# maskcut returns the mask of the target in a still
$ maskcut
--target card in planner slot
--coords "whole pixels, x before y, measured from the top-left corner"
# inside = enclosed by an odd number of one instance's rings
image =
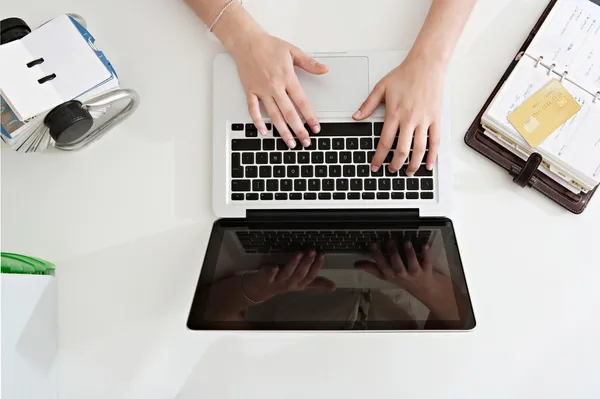
[[[541,143],[556,130],[581,110],[581,106],[562,84],[558,79],[553,79],[530,97],[507,117],[511,123],[529,144],[533,148],[537,147]]]

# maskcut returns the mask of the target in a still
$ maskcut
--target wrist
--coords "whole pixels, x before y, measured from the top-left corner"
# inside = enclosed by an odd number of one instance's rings
[[[245,47],[247,42],[257,35],[264,32],[258,24],[240,3],[237,3],[224,12],[212,31],[228,51],[233,54],[240,48]]]
[[[413,63],[420,64],[423,68],[428,69],[435,69],[440,71],[444,71],[447,67],[449,61],[449,57],[442,52],[430,51],[424,50],[418,46],[415,45],[411,50],[407,56],[406,61]]]

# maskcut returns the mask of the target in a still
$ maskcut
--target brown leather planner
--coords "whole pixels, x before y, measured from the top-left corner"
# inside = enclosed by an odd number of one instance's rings
[[[526,162],[484,134],[484,129],[481,124],[481,120],[485,112],[506,80],[518,63],[518,54],[525,52],[558,0],[551,0],[521,48],[470,127],[465,137],[466,144],[508,171],[516,184],[522,187],[529,187],[537,190],[569,211],[576,214],[580,214],[584,211],[597,189],[586,193],[575,194],[564,187],[543,173],[538,168],[542,161],[542,157],[536,153],[532,154]]]

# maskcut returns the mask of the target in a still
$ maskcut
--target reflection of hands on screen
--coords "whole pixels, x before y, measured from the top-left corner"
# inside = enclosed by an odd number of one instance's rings
[[[251,300],[258,303],[266,301],[278,295],[290,292],[299,292],[309,289],[322,289],[330,291],[335,290],[335,283],[327,279],[317,276],[324,263],[324,254],[318,254],[313,250],[303,253],[297,253],[284,267],[270,266],[265,266],[255,273],[245,274],[242,278],[242,282],[244,294]]]

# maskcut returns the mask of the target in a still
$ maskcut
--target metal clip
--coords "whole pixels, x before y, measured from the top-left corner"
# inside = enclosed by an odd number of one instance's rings
[[[600,99],[600,91],[598,92],[597,92],[593,101],[593,103],[597,103]]]
[[[561,75],[559,76],[561,76],[559,81],[562,83],[568,74],[568,71],[563,71],[565,72]]]
[[[552,64],[549,68],[547,75],[550,76],[554,70],[554,69],[556,66],[556,64]]]
[[[544,57],[542,56],[540,56],[536,61],[535,68],[538,68],[541,63],[542,62]]]

